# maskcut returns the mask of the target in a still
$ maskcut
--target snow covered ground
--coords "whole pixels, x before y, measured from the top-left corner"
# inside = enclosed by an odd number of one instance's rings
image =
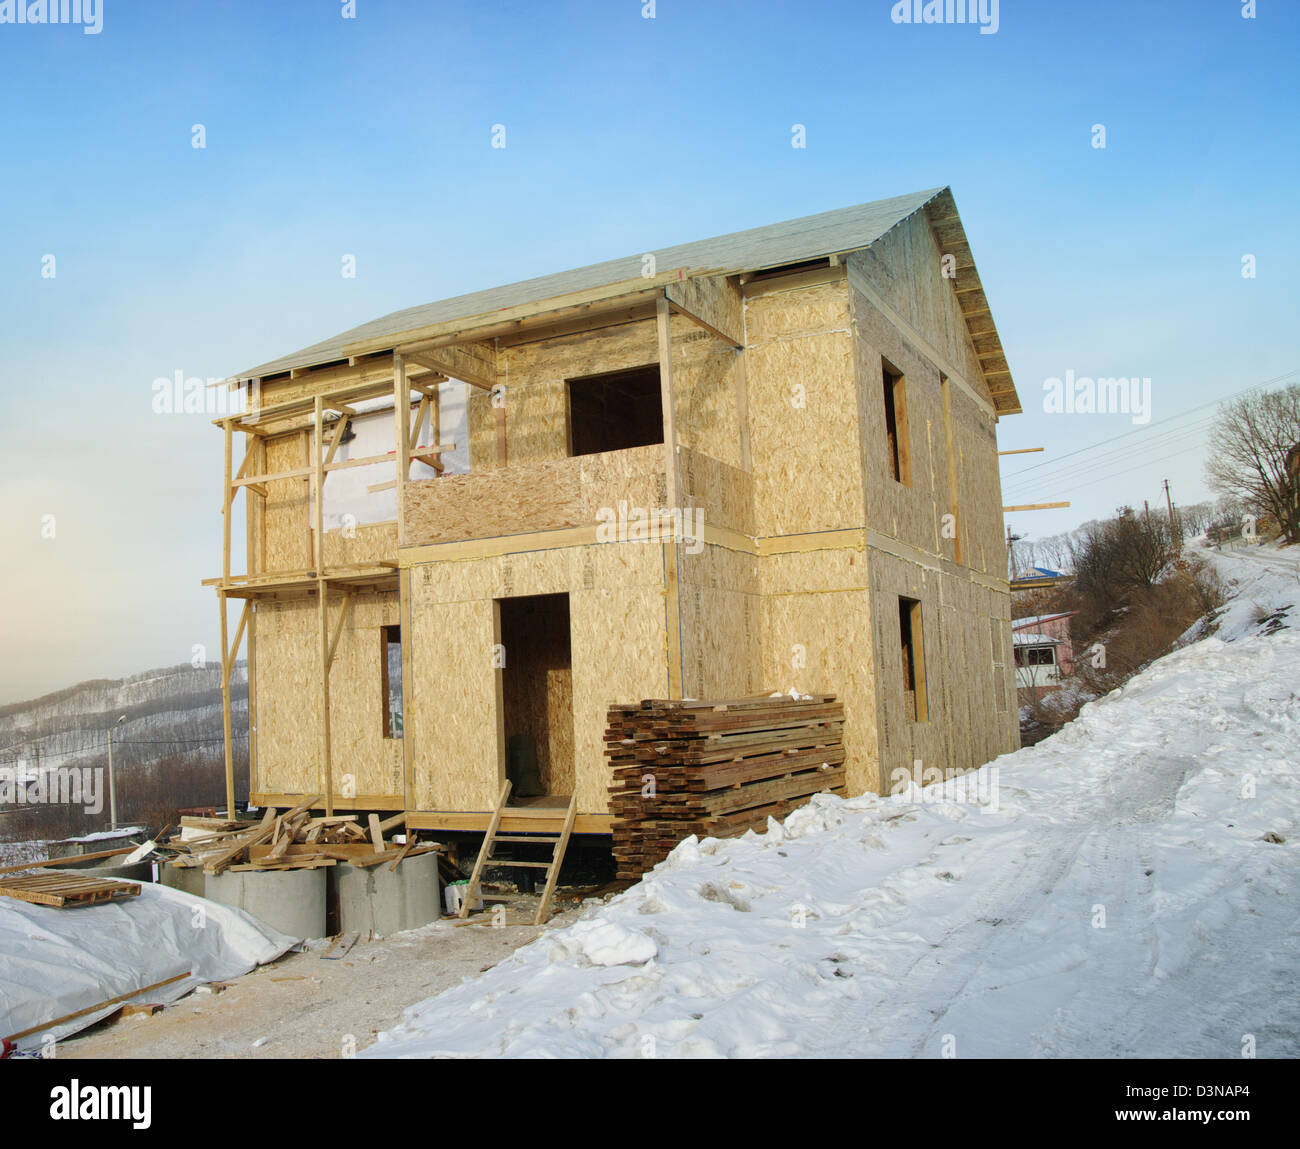
[[[1300,553],[1268,548],[1210,558],[1238,586],[1216,633],[1160,660],[1121,689],[1090,704],[1060,734],[959,779],[886,799],[821,797],[766,833],[733,840],[688,840],[639,884],[567,928],[552,931],[481,976],[415,1006],[361,1056],[742,1057],[1072,1057],[1227,1058],[1300,1056],[1296,874],[1300,804]]]

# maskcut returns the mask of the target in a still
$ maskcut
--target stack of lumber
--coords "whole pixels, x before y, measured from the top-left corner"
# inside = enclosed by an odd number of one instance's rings
[[[169,855],[170,864],[179,867],[202,867],[208,874],[218,874],[228,868],[236,871],[297,869],[336,865],[341,861],[363,868],[389,862],[391,870],[407,857],[438,849],[437,843],[420,846],[416,833],[408,833],[405,844],[387,843],[385,833],[405,823],[405,813],[383,820],[371,813],[364,829],[356,814],[312,818],[310,809],[322,800],[314,795],[295,807],[281,813],[277,808],[267,808],[260,823],[224,823],[216,828],[185,824],[203,819],[182,819],[182,833],[159,845],[159,853]]]
[[[782,818],[817,792],[844,790],[843,709],[831,694],[807,696],[762,696],[726,701],[649,700],[610,708],[605,743],[614,778],[610,791],[613,822],[613,850],[620,878],[634,879],[665,858],[676,844],[691,834],[726,838],[765,826],[769,817]]]

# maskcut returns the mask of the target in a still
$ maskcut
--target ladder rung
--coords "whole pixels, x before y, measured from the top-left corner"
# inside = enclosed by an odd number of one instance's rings
[[[553,862],[547,862],[512,861],[494,858],[490,858],[486,860],[491,866],[506,867],[520,867],[549,869]]]
[[[514,835],[497,835],[493,838],[493,842],[534,843],[553,843],[559,841],[559,835],[540,835],[536,836]]]

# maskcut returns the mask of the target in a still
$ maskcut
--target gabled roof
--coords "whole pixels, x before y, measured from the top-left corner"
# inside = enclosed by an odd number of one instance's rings
[[[965,238],[948,188],[938,188],[868,203],[653,251],[658,267],[728,274],[779,267],[868,247],[916,212],[937,206],[941,214],[931,225],[956,230],[955,243],[966,250]],[[643,253],[397,311],[231,377],[232,384],[347,359],[346,347],[391,339],[390,349],[402,342],[399,336],[431,325],[485,316],[496,311],[627,281],[642,275]],[[981,334],[987,339],[992,323],[985,309],[979,330],[970,329],[978,351]],[[1019,410],[1018,402],[998,401],[997,389],[992,387],[1000,414]],[[971,276],[975,270],[968,254],[959,267]],[[1010,376],[1001,388],[1005,393]]]

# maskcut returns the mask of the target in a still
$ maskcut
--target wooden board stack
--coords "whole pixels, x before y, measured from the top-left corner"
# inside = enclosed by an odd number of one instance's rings
[[[620,878],[634,879],[665,858],[675,845],[689,835],[728,837],[765,826],[768,817],[782,818],[820,791],[842,792],[844,787],[843,708],[831,694],[761,697],[722,701],[649,700],[609,708],[605,752],[613,769],[610,804],[613,815],[613,850]]]

